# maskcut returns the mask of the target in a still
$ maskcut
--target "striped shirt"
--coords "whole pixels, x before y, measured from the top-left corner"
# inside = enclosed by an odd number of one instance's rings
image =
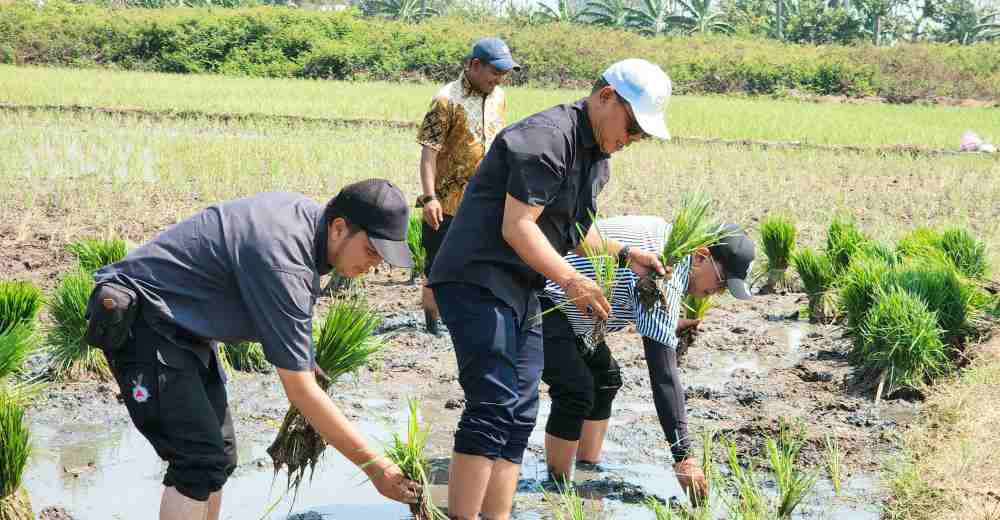
[[[642,336],[675,349],[677,345],[676,329],[689,279],[691,260],[689,255],[675,265],[671,279],[664,285],[667,303],[665,307],[659,304],[651,309],[644,308],[639,301],[636,287],[639,277],[629,268],[618,268],[610,300],[611,312],[607,324],[607,333],[621,330],[634,323],[637,331]],[[615,240],[632,248],[657,254],[662,253],[670,226],[663,218],[649,216],[627,216],[601,220],[595,223],[602,237]],[[589,346],[593,346],[592,334],[595,320],[582,314],[567,298],[561,287],[548,280],[542,294],[553,302],[568,319],[574,332]],[[573,268],[594,281],[595,272],[589,260],[585,257],[570,253],[564,257]]]

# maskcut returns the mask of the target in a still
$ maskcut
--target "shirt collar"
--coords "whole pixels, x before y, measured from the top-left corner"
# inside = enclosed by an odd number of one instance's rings
[[[592,149],[597,148],[599,153],[608,158],[608,155],[600,151],[596,140],[594,132],[588,115],[586,99],[582,99],[571,106],[579,112],[579,118],[578,129],[581,145],[586,149]]]
[[[316,265],[318,273],[322,276],[327,274],[333,269],[328,258],[328,239],[329,227],[325,213],[325,207],[321,206],[317,220],[319,224],[316,233],[314,248],[314,253],[316,256]]]
[[[460,76],[460,80],[462,87],[463,96],[468,97],[472,97],[487,98],[484,94],[475,89],[471,82],[463,71]]]

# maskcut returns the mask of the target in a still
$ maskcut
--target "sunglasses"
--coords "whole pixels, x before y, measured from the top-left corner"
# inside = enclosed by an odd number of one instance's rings
[[[648,136],[642,129],[638,122],[630,105],[621,95],[616,92],[615,94],[618,101],[625,107],[627,118],[627,123],[626,132],[630,135],[638,135],[644,138]]]

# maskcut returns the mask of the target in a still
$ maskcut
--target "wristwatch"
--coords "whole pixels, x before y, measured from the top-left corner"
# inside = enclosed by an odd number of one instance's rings
[[[624,266],[628,263],[630,251],[630,246],[624,245],[619,251],[617,255],[617,261],[619,266]]]
[[[420,208],[429,202],[437,199],[436,195],[422,195],[417,198],[415,207]]]

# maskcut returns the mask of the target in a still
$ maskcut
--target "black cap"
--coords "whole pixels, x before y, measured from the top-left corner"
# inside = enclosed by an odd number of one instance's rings
[[[725,272],[728,290],[735,298],[747,300],[752,298],[747,280],[750,276],[755,255],[755,244],[739,226],[734,224],[724,224],[721,229],[727,236],[715,245],[710,247],[711,255],[722,267]]]
[[[368,179],[344,186],[331,203],[335,214],[343,215],[348,221],[364,230],[373,246],[387,263],[396,267],[411,268],[413,263],[406,236],[408,228],[408,205],[401,190],[390,182],[383,179]]]

